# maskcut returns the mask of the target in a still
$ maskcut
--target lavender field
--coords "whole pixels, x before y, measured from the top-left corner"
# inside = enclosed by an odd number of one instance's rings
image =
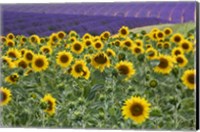
[[[132,2],[130,3],[85,3],[41,4],[24,4],[0,5],[1,9],[1,32],[0,41],[1,63],[0,67],[1,71],[0,104],[0,126],[8,127],[76,128],[109,129],[158,130],[195,130],[196,124],[196,111],[195,106],[196,84],[196,70],[195,66],[196,48],[196,2]]]

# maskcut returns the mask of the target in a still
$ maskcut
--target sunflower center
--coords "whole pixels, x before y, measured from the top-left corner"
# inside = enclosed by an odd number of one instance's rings
[[[79,64],[75,66],[75,70],[77,73],[81,73],[83,71],[82,68],[82,64]]]
[[[107,53],[108,56],[112,56],[112,54],[109,50]]]
[[[141,49],[137,47],[136,49],[135,47],[135,53],[140,53],[141,51]]]
[[[176,42],[180,42],[181,40],[182,39],[178,36],[175,36],[174,41]]]
[[[16,54],[13,52],[9,52],[8,56],[9,55],[11,57],[12,57],[16,58]]]
[[[189,83],[194,84],[194,80],[195,82],[194,78],[194,74],[190,74],[187,79],[189,82]]]
[[[182,46],[183,49],[189,49],[189,45],[187,43],[183,43]]]
[[[152,51],[150,51],[149,54],[150,57],[152,57],[156,54]]]
[[[167,43],[165,43],[164,46],[164,48],[169,48],[169,44]]]
[[[55,43],[57,41],[57,37],[55,36],[53,36],[52,39]]]
[[[95,47],[98,48],[102,47],[101,46],[101,44],[100,43],[96,43]]]
[[[5,101],[7,98],[7,94],[1,90],[0,89],[0,94],[1,96],[0,101],[1,103]]]
[[[126,35],[127,33],[128,32],[124,29],[122,29],[121,32],[122,35]]]
[[[166,35],[170,34],[170,30],[165,30],[165,34],[168,34]]]
[[[163,37],[163,34],[162,33],[158,33],[158,37],[161,38]]]
[[[24,70],[27,66],[27,63],[24,61],[20,61],[18,64],[18,66],[24,68]]]
[[[11,81],[14,82],[18,80],[18,79],[17,75],[11,75],[10,78]]]
[[[90,41],[86,41],[86,45],[88,46],[92,44],[91,43]]]
[[[135,104],[133,104],[130,108],[131,114],[134,116],[139,116],[143,114],[143,106],[141,104],[137,103]]]
[[[44,47],[43,52],[48,53],[51,51],[47,48],[45,48]]]
[[[33,42],[37,41],[36,40],[35,37],[32,37],[31,40]]]
[[[118,42],[115,42],[115,45],[118,46],[120,45],[120,42],[116,41]]]
[[[39,59],[41,58],[37,59],[35,62],[35,65],[38,67],[43,67],[44,66],[44,62],[43,59]]]
[[[64,63],[68,62],[69,59],[67,55],[62,55],[60,58],[61,62]]]
[[[53,108],[53,103],[52,102],[48,100],[47,104],[48,102],[48,107],[47,111],[51,111]]]
[[[14,44],[12,42],[8,42],[8,46],[13,46]]]
[[[81,49],[81,45],[79,44],[75,44],[74,47],[75,50],[78,51]]]
[[[125,45],[128,47],[129,47],[131,46],[131,42],[127,41],[126,43],[125,41]]]
[[[109,36],[108,32],[107,34],[106,32],[104,35],[104,38],[108,38]]]
[[[141,43],[139,42],[135,43],[138,45],[136,46],[141,46]]]
[[[58,37],[62,39],[63,37],[64,39],[64,34],[63,33],[59,33],[58,36]]]
[[[179,57],[176,59],[178,63],[183,63],[184,62],[183,58]]]
[[[159,43],[158,42],[157,47],[161,48],[163,46],[161,45],[163,44]]]
[[[7,40],[5,38],[1,38],[1,42],[5,42]]]
[[[129,72],[129,68],[127,66],[123,65],[121,65],[121,67],[120,65],[118,69],[120,73],[120,74],[127,75]]]
[[[13,39],[14,37],[11,35],[9,35],[9,39]]]
[[[99,55],[94,58],[95,62],[97,62],[99,64],[104,64],[108,61],[106,57],[102,54]]]
[[[22,41],[25,42],[26,42],[26,38],[22,38]]]
[[[28,60],[32,60],[33,59],[33,55],[31,53],[27,53],[26,56],[26,57]]]
[[[176,50],[175,53],[176,56],[182,53],[178,50]]]
[[[153,36],[154,39],[158,38],[156,37],[156,33],[154,33]]]
[[[168,60],[164,58],[160,58],[160,62],[158,66],[159,67],[163,69],[167,68],[168,66]]]

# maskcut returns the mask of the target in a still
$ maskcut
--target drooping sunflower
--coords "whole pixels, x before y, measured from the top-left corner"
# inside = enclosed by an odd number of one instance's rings
[[[6,42],[6,45],[10,47],[11,47],[15,46],[15,42],[13,40],[9,40],[9,38]]]
[[[104,45],[102,42],[102,41],[99,40],[99,41],[94,42],[93,45],[94,49],[99,50],[103,49]]]
[[[132,53],[135,55],[139,55],[144,53],[144,51],[143,47],[134,45],[132,49]]]
[[[28,76],[29,74],[33,72],[33,69],[31,68],[29,68],[25,71],[24,76]]]
[[[47,60],[46,56],[42,55],[34,55],[34,57],[32,63],[32,67],[35,72],[40,72],[47,69],[49,64],[48,59]]]
[[[31,35],[29,38],[29,42],[33,44],[39,44],[40,42],[40,37],[38,35],[34,34],[35,35]]]
[[[16,73],[14,73],[10,75],[5,78],[5,82],[12,84],[15,84],[19,79],[19,75]]]
[[[181,78],[181,80],[182,80],[184,85],[190,89],[193,90],[195,87],[195,83],[196,85],[195,80],[196,74],[196,70],[192,69],[193,70],[186,70],[183,74]]]
[[[52,50],[51,46],[47,45],[45,45],[41,47],[40,50],[43,54],[52,54],[53,50]]]
[[[176,34],[172,34],[174,35],[170,38],[171,42],[175,42],[174,43],[178,44],[185,38],[181,35],[183,34],[177,33]]]
[[[134,45],[134,42],[129,38],[128,38],[122,42],[122,47],[127,47],[128,49],[132,49]]]
[[[2,87],[0,89],[0,98],[1,96],[0,101],[0,106],[5,106],[6,105],[11,101],[12,95],[10,90],[6,88]]]
[[[184,53],[183,49],[179,47],[174,47],[176,48],[173,48],[171,52],[172,56],[176,56],[179,55],[184,54]]]
[[[125,26],[122,26],[119,30],[118,32],[121,37],[125,37],[129,35],[129,28]]]
[[[160,73],[165,74],[169,74],[171,71],[172,70],[174,61],[172,57],[167,55],[161,55],[155,59],[158,60],[159,60],[159,64],[155,67],[154,66],[154,71]]]
[[[110,67],[110,60],[107,55],[103,52],[101,52],[94,54],[92,57],[91,64],[94,68],[99,69],[102,73],[106,67]]]
[[[152,48],[148,48],[146,51],[147,58],[151,60],[156,59],[158,55],[158,51],[156,49]]]
[[[193,50],[193,45],[190,41],[186,40],[182,40],[180,43],[179,47],[181,47],[182,48],[184,52],[189,52]]]
[[[60,51],[57,55],[56,61],[58,65],[64,68],[68,67],[71,63],[73,59],[73,57],[71,53],[69,52],[64,51]]]
[[[121,61],[115,65],[115,68],[119,73],[120,74],[125,76],[125,80],[129,80],[127,79],[131,78],[131,75],[132,77],[135,73],[135,70],[133,64],[131,62],[125,61]]]
[[[142,40],[138,39],[136,39],[135,42],[136,45],[142,47],[144,46],[142,45],[144,45]]]
[[[57,32],[57,35],[60,40],[61,40],[66,37],[66,33],[64,31],[61,31]]]
[[[179,67],[185,67],[187,65],[188,61],[186,57],[182,54],[181,54],[177,56],[176,55],[175,59],[178,64]]]
[[[48,107],[44,110],[46,112],[50,115],[54,115],[55,114],[56,106],[56,99],[54,97],[53,98],[51,94],[46,94],[41,100],[41,102],[43,102],[47,103]]]
[[[71,46],[71,51],[77,54],[81,54],[84,50],[84,46],[81,42],[77,41],[75,41]]]
[[[16,36],[12,33],[8,33],[6,36],[7,39],[13,40],[15,37]]]
[[[23,67],[21,68],[26,69],[28,67],[28,63],[25,58],[19,58],[19,59],[15,61],[16,66],[19,67]]]
[[[90,75],[90,71],[88,67],[85,67],[83,71],[83,75],[82,75],[87,81],[89,79]]]
[[[34,57],[34,53],[30,50],[26,50],[26,51],[24,55],[25,60],[29,63],[32,62],[32,61]]]
[[[20,58],[21,56],[21,54],[19,50],[15,48],[9,48],[7,52],[6,53],[7,56],[13,58]]]
[[[168,28],[164,28],[163,32],[164,32],[166,36],[168,36],[172,34],[173,32],[173,30],[171,28],[167,27]]]
[[[2,56],[2,61],[3,63],[8,65],[8,67],[12,69],[16,67],[15,63],[12,61],[12,59],[6,56]]]
[[[109,47],[106,51],[106,54],[110,57],[111,56],[115,57],[116,55],[116,53],[110,48]]]
[[[74,78],[77,78],[83,76],[84,72],[88,70],[86,70],[86,65],[85,61],[81,60],[76,60],[75,64],[73,64],[71,73]]]
[[[140,124],[142,123],[147,119],[149,118],[150,108],[151,104],[144,98],[139,97],[135,96],[130,97],[132,98],[126,100],[124,106],[122,108],[122,114],[126,120],[127,119],[129,118],[132,119],[136,124]]]

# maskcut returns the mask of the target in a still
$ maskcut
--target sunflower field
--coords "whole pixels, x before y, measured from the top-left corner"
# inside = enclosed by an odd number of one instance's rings
[[[15,35],[11,33],[1,37],[1,73],[2,85],[0,89],[1,101],[0,99],[1,111],[1,125],[5,127],[39,127],[62,128],[94,128],[125,129],[171,129],[194,130],[196,125],[195,116],[195,81],[196,75],[195,64],[196,44],[194,23],[187,23],[185,24],[176,24],[172,26],[152,26],[147,30],[143,29],[138,31],[129,29],[127,26],[123,26],[119,29],[117,34],[112,34],[108,31],[104,31],[100,35],[96,36],[86,33],[82,36],[72,30],[68,33],[63,31],[55,32],[48,36],[42,37],[36,34],[27,37],[22,35]]]

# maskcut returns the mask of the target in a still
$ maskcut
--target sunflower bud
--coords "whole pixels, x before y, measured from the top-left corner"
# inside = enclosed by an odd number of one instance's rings
[[[69,106],[69,108],[73,109],[75,107],[75,103],[74,102],[70,102],[68,106]]]
[[[30,94],[31,98],[35,98],[34,99],[38,96],[34,93],[32,93]]]
[[[143,62],[145,58],[144,54],[139,54],[141,55],[138,55],[137,59],[141,62]]]
[[[145,29],[144,31],[143,29],[140,33],[143,35],[147,34],[146,33]]]
[[[108,47],[111,47],[111,44],[109,42]]]
[[[162,116],[162,113],[160,108],[156,106],[157,107],[153,107],[150,114],[152,116],[158,116],[156,117]]]
[[[80,112],[75,112],[74,114],[76,122],[77,121],[82,120],[82,114]]]
[[[43,109],[47,109],[48,108],[48,104],[45,102],[41,102],[40,104],[40,108]]]
[[[152,80],[149,82],[149,86],[154,88],[155,87],[159,84],[158,83],[156,80]]]
[[[101,100],[99,101],[104,101],[106,97],[104,95],[100,95],[99,99]]]
[[[146,81],[149,81],[150,79],[150,75],[146,75],[145,79],[146,77]]]
[[[176,87],[177,89],[181,89],[182,88],[181,84],[177,84]]]
[[[169,96],[168,99],[169,102],[174,105],[178,102],[176,98],[177,97]]]
[[[177,77],[179,73],[179,68],[177,66],[173,68],[172,73],[173,73],[175,77]]]
[[[101,121],[102,120],[106,117],[105,116],[104,112],[100,112],[98,115],[98,117]]]
[[[84,99],[80,98],[78,100],[78,104],[81,105],[85,104],[84,103]]]
[[[119,61],[124,60],[125,60],[125,54],[124,53],[120,53],[118,56]]]

